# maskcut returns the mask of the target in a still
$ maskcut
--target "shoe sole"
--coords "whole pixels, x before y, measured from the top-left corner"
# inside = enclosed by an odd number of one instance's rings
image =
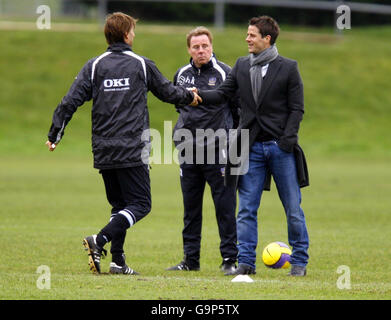
[[[173,269],[169,268],[164,270],[169,271],[182,271],[187,272],[194,271],[196,272],[201,270],[199,269]]]
[[[224,273],[225,276],[230,276],[245,275],[254,275],[256,274],[255,270],[254,272],[244,273],[238,273],[232,272],[234,273],[228,272],[229,273]]]
[[[121,270],[111,269],[109,270],[109,274],[118,275],[119,274],[123,274],[123,272]]]
[[[133,271],[133,273],[131,273],[127,274],[122,272],[122,270],[116,270],[110,269],[109,272],[109,274],[116,275],[134,276],[136,276],[140,274],[137,272]]]
[[[92,251],[87,240],[85,239],[84,238],[82,243],[85,248],[85,249],[88,253],[89,260],[89,264],[88,262],[91,271],[92,271],[93,274],[98,274],[100,273],[97,267],[96,266],[94,261],[92,257]]]
[[[306,273],[302,274],[296,274],[288,273],[287,276],[298,277],[302,277],[306,276]]]

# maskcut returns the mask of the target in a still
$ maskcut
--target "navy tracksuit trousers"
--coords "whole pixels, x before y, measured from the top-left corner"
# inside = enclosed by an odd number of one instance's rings
[[[237,246],[235,208],[236,210],[236,191],[234,187],[224,187],[224,165],[218,164],[187,164],[185,163],[180,166],[180,179],[183,196],[184,210],[184,226],[183,233],[184,260],[191,268],[199,268],[202,219],[203,198],[206,182],[210,186],[216,214],[220,238],[220,252],[222,257],[225,261],[234,263],[237,259]]]

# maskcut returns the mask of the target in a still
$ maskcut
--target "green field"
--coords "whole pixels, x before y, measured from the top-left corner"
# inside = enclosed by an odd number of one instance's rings
[[[389,220],[391,212],[391,141],[388,127],[391,122],[389,79],[391,71],[391,48],[386,40],[391,37],[391,28],[352,29],[340,37],[327,30],[300,30],[284,26],[278,44],[280,54],[298,60],[304,83],[306,112],[301,128],[300,143],[306,152],[310,173],[311,187],[303,189],[303,204],[310,236],[310,258],[307,278],[287,278],[285,270],[270,270],[263,266],[260,258],[262,248],[271,241],[287,241],[285,216],[275,189],[264,195],[259,214],[259,243],[256,274],[250,284],[233,283],[218,270],[221,260],[218,249],[219,239],[213,205],[208,190],[205,197],[200,272],[169,272],[164,270],[182,259],[182,240],[183,212],[177,165],[154,165],[151,171],[152,187],[152,213],[129,230],[125,248],[129,265],[142,275],[135,277],[102,275],[98,276],[89,273],[86,254],[81,245],[82,237],[96,232],[107,223],[110,209],[104,195],[104,187],[97,170],[93,169],[90,142],[90,102],[80,108],[67,128],[64,138],[56,151],[50,154],[44,146],[53,111],[85,61],[106,49],[101,32],[14,31],[0,30],[3,45],[0,55],[0,239],[2,256],[0,261],[0,299],[187,299],[232,299],[236,300],[285,299],[391,299],[391,244]],[[184,36],[190,27],[161,27],[140,24],[136,31],[135,52],[153,59],[168,78],[172,78],[177,68],[188,62]],[[245,28],[229,27],[224,33],[215,32],[214,46],[217,57],[232,65],[238,56],[246,55]],[[164,121],[175,120],[177,115],[173,107],[150,96],[151,127],[162,130]],[[49,266],[51,274],[49,290],[39,289],[37,268],[42,265]],[[343,265],[349,267],[351,289],[339,289],[337,268]],[[110,259],[103,261],[103,271],[107,271]]]

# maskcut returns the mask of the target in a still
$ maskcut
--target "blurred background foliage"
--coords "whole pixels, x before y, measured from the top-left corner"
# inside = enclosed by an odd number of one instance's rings
[[[197,3],[197,0],[184,2],[145,1],[121,0],[106,0],[107,12],[123,11],[137,18],[152,22],[189,23],[212,23],[214,16],[215,5],[211,3]],[[306,26],[329,26],[333,24],[335,19],[335,13],[329,10],[309,9],[263,6],[260,0],[259,5],[235,4],[226,3],[224,7],[225,22],[229,24],[242,24],[247,22],[250,16],[263,14],[278,17],[279,23]],[[49,5],[55,16],[95,19],[99,17],[98,0],[0,0],[0,16],[10,16],[20,15],[27,16],[35,13],[34,8],[42,4]],[[384,15],[356,12],[352,17],[352,24],[356,26],[378,25],[391,24],[391,15]],[[385,5],[391,5],[391,0],[354,0],[345,3],[365,3]],[[326,1],[341,4],[345,1],[326,0]]]

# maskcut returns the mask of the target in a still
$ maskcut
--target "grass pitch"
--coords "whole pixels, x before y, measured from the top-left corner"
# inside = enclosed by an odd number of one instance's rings
[[[218,248],[219,240],[214,210],[208,188],[205,195],[200,272],[169,272],[164,269],[181,261],[183,216],[178,167],[174,165],[154,165],[151,172],[152,186],[152,212],[128,231],[125,248],[129,265],[142,274],[136,277],[93,275],[88,271],[88,260],[81,244],[83,237],[99,231],[109,220],[109,209],[100,175],[92,167],[90,140],[90,102],[80,108],[67,128],[64,139],[54,153],[49,153],[44,144],[54,109],[85,62],[107,49],[101,31],[74,31],[0,30],[3,45],[0,54],[0,120],[0,299],[187,299],[232,299],[236,300],[285,299],[391,299],[391,244],[389,221],[391,210],[391,143],[389,132],[391,96],[389,86],[391,48],[386,40],[391,36],[391,28],[361,29],[352,28],[339,38],[326,30],[298,30],[283,26],[278,43],[280,54],[298,60],[304,83],[306,112],[301,126],[300,143],[306,153],[310,172],[311,187],[303,189],[303,208],[306,215],[310,239],[308,277],[296,279],[286,277],[286,270],[271,270],[263,266],[260,258],[263,247],[271,241],[287,241],[285,216],[275,188],[264,194],[259,214],[259,238],[257,272],[250,284],[233,283],[218,270],[221,260]],[[136,30],[135,52],[153,59],[167,78],[172,78],[177,68],[189,62],[185,45],[185,33],[192,28],[148,26],[140,22]],[[232,66],[238,56],[246,55],[245,26],[241,28],[229,27],[223,32],[215,32],[214,47],[218,58]],[[173,107],[162,103],[151,95],[149,102],[152,128],[162,130],[164,121],[175,121],[177,117]],[[50,271],[50,289],[40,289],[37,268],[47,266]],[[102,261],[102,270],[107,272],[110,259]],[[341,289],[341,285],[350,285],[350,289]],[[340,266],[347,266],[338,274]]]
[[[178,168],[174,165],[155,165],[151,171],[153,200],[152,213],[128,231],[125,248],[128,264],[142,275],[136,276],[93,275],[89,272],[87,256],[81,245],[83,237],[97,232],[106,224],[110,214],[101,179],[97,171],[91,168],[91,160],[80,158],[64,158],[58,153],[44,157],[23,159],[9,158],[0,160],[0,200],[2,204],[0,242],[3,248],[0,269],[0,299],[174,299],[232,299],[236,300],[281,299],[391,299],[391,285],[389,281],[390,243],[388,222],[391,204],[388,192],[391,188],[391,173],[386,162],[378,161],[374,169],[368,172],[366,162],[343,159],[310,161],[312,187],[303,190],[303,208],[305,212],[310,236],[308,275],[304,278],[291,278],[286,276],[286,270],[271,270],[262,265],[261,252],[266,244],[273,241],[287,241],[285,216],[275,189],[264,194],[259,214],[259,240],[256,275],[252,276],[254,284],[230,283],[231,277],[224,276],[219,270],[221,259],[218,249],[219,239],[213,205],[208,189],[205,197],[200,272],[169,272],[166,268],[180,261],[182,254],[181,230],[183,225],[182,200],[180,194]],[[42,264],[50,268],[50,290],[37,287],[40,275],[37,270]],[[337,273],[338,266],[348,266],[350,278],[337,279],[348,274]],[[102,262],[102,272],[108,272],[110,256]],[[338,281],[345,283],[350,280],[350,289],[339,289]]]

